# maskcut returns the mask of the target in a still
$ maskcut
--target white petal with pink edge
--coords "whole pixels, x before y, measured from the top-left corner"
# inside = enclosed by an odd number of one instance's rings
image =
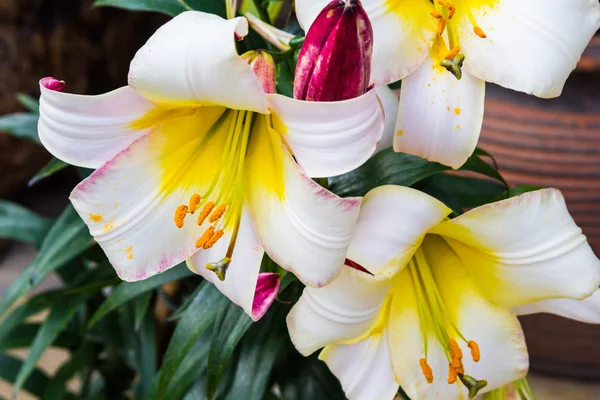
[[[568,211],[562,193],[555,189],[543,189],[473,209],[454,219],[445,222],[434,228],[433,232],[444,236],[464,262],[468,272],[485,295],[495,303],[511,308],[546,299],[564,297],[582,300],[592,294],[600,285],[600,261],[594,254],[580,228],[576,225]]]
[[[276,297],[279,286],[279,275],[274,273],[259,273],[264,251],[256,237],[248,212],[244,210],[240,223],[239,231],[229,267],[227,268],[224,281],[220,280],[214,272],[207,269],[206,265],[220,260],[225,257],[230,240],[231,234],[225,236],[210,249],[198,251],[187,260],[188,267],[194,272],[202,276],[217,287],[227,297],[236,304],[243,308],[246,313],[255,321],[259,320],[266,312]]]
[[[352,241],[348,253],[347,258],[357,263],[382,279],[391,278],[405,266],[419,246],[425,235],[431,228],[439,223],[451,213],[450,209],[436,199],[422,192],[406,187],[388,185],[379,187],[370,191],[363,199],[363,203]]]
[[[306,356],[325,346],[359,338],[369,333],[378,323],[382,317],[384,301],[391,286],[390,281],[380,281],[363,272],[345,266],[335,280],[323,288],[305,288],[302,295],[287,317],[287,323],[290,337],[296,348],[300,353]]]
[[[152,109],[153,105],[126,86],[101,95],[92,96],[76,95],[48,89],[40,81],[40,117],[38,125],[39,138],[46,149],[56,157],[72,165],[90,168],[98,168],[137,139],[147,133],[150,129],[136,129],[130,125]]]
[[[395,151],[416,155],[457,169],[462,166],[474,150],[477,144],[483,120],[485,89],[485,82],[463,71],[462,79],[458,80],[448,71],[439,65],[438,59],[431,54],[420,68],[402,81],[402,85],[394,145]]]
[[[520,307],[516,307],[513,311],[518,315],[526,315],[538,313],[548,313],[558,315],[567,318],[586,323],[596,324],[600,324],[600,290],[596,290],[591,296],[583,300],[575,300],[566,298],[545,300],[525,305]]]
[[[295,162],[282,142],[278,133],[271,127],[267,125],[271,116],[263,116],[256,123],[246,158],[245,170],[247,194],[247,203],[259,240],[270,257],[283,268],[292,272],[305,284],[319,287],[327,284],[338,274],[343,265],[359,212],[361,202],[361,198],[341,198],[328,191],[309,178]]]
[[[383,106],[385,118],[384,131],[381,139],[376,146],[375,154],[385,149],[392,148],[393,144],[393,139],[395,135],[395,128],[397,117],[399,100],[397,94],[387,86],[381,86],[376,88],[377,94]]]
[[[369,159],[375,150],[377,142],[381,139],[384,128],[384,111],[374,89],[357,98],[336,102],[312,102],[297,100],[276,94],[267,96],[269,107],[274,113],[274,128],[282,134],[283,139],[306,174],[312,177],[326,177],[340,175],[355,169]]]
[[[260,80],[255,76],[250,66],[236,53],[235,36],[243,38],[248,32],[248,24],[246,19],[241,17],[227,20],[215,15],[194,11],[188,11],[179,15],[161,27],[138,52],[131,63],[129,74],[129,85],[139,94],[152,101],[176,105],[221,105],[229,108],[262,112],[268,112]]]
[[[362,341],[352,344],[332,345],[327,347],[320,353],[319,358],[325,362],[340,382],[347,398],[351,400],[370,400],[374,399],[393,400],[398,391],[399,385],[395,380],[390,358],[387,331],[383,331],[372,335]]]
[[[600,4],[595,0],[553,0],[550,5],[547,0],[507,0],[489,1],[487,5],[471,8],[474,20],[487,37],[483,39],[475,34],[473,25],[466,14],[457,13],[458,34],[461,48],[466,56],[464,69],[479,78],[509,88],[545,98],[556,97],[560,95],[566,80],[575,67],[588,43],[600,26]]]

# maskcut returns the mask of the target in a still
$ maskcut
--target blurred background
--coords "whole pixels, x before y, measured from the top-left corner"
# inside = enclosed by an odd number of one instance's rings
[[[20,204],[46,218],[54,218],[64,209],[70,189],[80,180],[74,168],[65,169],[39,183],[30,181],[52,158],[37,142],[36,118],[27,115],[27,96],[39,97],[38,81],[41,77],[50,76],[67,81],[67,90],[74,93],[97,94],[125,85],[129,63],[135,52],[158,27],[168,20],[167,16],[149,13],[136,13],[110,8],[91,8],[92,0],[0,0],[0,115],[19,113],[11,119],[0,119],[0,198]],[[484,125],[480,146],[496,157],[501,171],[511,185],[534,185],[557,187],[563,191],[571,212],[588,237],[596,253],[600,255],[600,105],[600,37],[596,36],[590,45],[559,99],[542,100],[488,84]],[[531,356],[531,384],[539,399],[600,399],[600,326],[588,325],[548,315],[522,317]],[[35,255],[35,245],[0,239],[0,296]],[[40,368],[51,374],[67,355],[54,349],[44,355]],[[10,386],[0,378],[0,395],[10,397]],[[59,284],[58,279],[48,279],[40,289]],[[17,122],[19,117],[19,131],[6,134]],[[12,351],[13,355],[23,358],[27,351]],[[32,119],[23,129],[22,119]],[[3,213],[8,212],[0,207],[0,225]],[[32,398],[24,393],[19,399]]]

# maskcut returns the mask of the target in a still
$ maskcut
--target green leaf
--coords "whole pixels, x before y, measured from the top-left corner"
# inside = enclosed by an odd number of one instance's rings
[[[178,366],[176,372],[170,380],[164,394],[164,399],[181,399],[185,394],[200,377],[206,373],[206,360],[208,356],[210,345],[210,339],[211,331],[207,328],[188,352]],[[206,391],[204,390],[201,395],[205,400]]]
[[[114,289],[109,297],[103,302],[90,319],[88,326],[91,327],[103,317],[123,304],[131,300],[137,296],[147,291],[152,290],[157,287],[161,286],[166,283],[193,275],[193,273],[182,263],[160,274],[151,277],[145,280],[136,282],[126,282],[122,283]]]
[[[288,97],[293,97],[293,87],[295,68],[292,67],[294,61],[290,60],[285,60],[281,62],[276,64],[276,87],[277,93],[281,94]]]
[[[111,6],[136,11],[151,11],[163,13],[174,17],[183,12],[191,9],[224,16],[225,8],[224,3],[216,0],[96,0],[93,6]]]
[[[94,244],[87,227],[70,204],[57,220],[49,231],[36,258],[26,267],[6,291],[0,303],[0,317],[19,298],[41,283],[49,272],[58,268],[79,255]]]
[[[39,330],[31,347],[28,357],[21,367],[15,381],[13,391],[17,393],[30,375],[33,372],[38,361],[47,348],[51,345],[60,333],[84,303],[88,296],[83,295],[81,296],[71,296],[63,298],[57,302]]]
[[[533,185],[519,185],[521,186],[516,186],[511,188],[496,200],[502,200],[508,198],[515,197],[520,195],[526,193],[543,189],[542,187]]]
[[[251,325],[253,320],[244,312],[242,308],[231,302],[229,302],[226,307],[221,308],[215,322],[208,359],[207,380],[207,395],[208,399],[212,399],[218,387],[219,383],[235,347]]]
[[[15,97],[16,97],[17,101],[22,105],[29,111],[36,114],[39,114],[39,101],[28,95],[23,93],[17,93]]]
[[[101,347],[90,343],[87,343],[73,354],[69,360],[61,366],[59,370],[55,374],[48,382],[43,399],[62,399],[64,394],[67,392],[67,385],[70,379],[88,366],[92,365]]]
[[[438,173],[449,169],[449,167],[436,163],[430,162],[420,157],[415,156],[403,153],[397,153],[390,149],[386,149],[377,154],[360,167],[355,170],[340,176],[329,178],[329,189],[335,193],[342,197],[359,196],[364,196],[367,192],[376,187],[383,185],[391,184],[403,186],[411,186],[421,180]]]
[[[197,294],[189,305],[179,321],[171,339],[164,357],[163,363],[160,373],[158,383],[158,399],[167,398],[165,391],[168,387],[169,383],[179,367],[181,362],[203,333],[214,322],[214,317],[220,309],[225,308],[228,301],[212,284],[203,284]]]
[[[39,248],[53,222],[50,219],[42,217],[27,209],[21,206],[4,200],[0,200],[0,237],[2,238],[23,241],[34,245]]]
[[[39,144],[40,142],[37,130],[39,115],[31,113],[15,113],[0,117],[0,132],[5,132],[16,137],[27,139]]]
[[[56,158],[52,158],[48,163],[29,180],[28,185],[29,187],[40,181],[70,166],[70,165]]]
[[[463,170],[475,172],[494,179],[500,181],[508,189],[508,184],[498,170],[493,167],[484,161],[480,158],[479,154],[489,154],[481,149],[476,149],[476,151],[465,163],[460,169]]]
[[[28,379],[23,383],[22,388],[28,392],[40,398],[43,398],[44,392],[48,382],[48,378],[45,373],[38,369],[33,369]],[[0,354],[0,378],[1,378],[9,382],[14,382],[17,376],[17,372],[22,368],[23,363],[21,360],[6,354]]]
[[[139,332],[136,336],[137,337],[135,351],[137,368],[140,378],[135,388],[135,399],[141,399],[148,398],[148,394],[154,381],[156,369],[156,356],[155,333],[155,322],[152,310],[147,308],[141,324]]]
[[[37,335],[41,326],[40,324],[27,323],[19,326],[14,329],[0,341],[0,350],[30,347]],[[71,349],[77,348],[82,342],[82,337],[76,334],[69,332],[61,332],[52,345],[56,347]]]
[[[138,332],[143,322],[150,305],[153,293],[151,291],[147,291],[138,296],[133,300],[134,314],[134,328],[136,332]]]

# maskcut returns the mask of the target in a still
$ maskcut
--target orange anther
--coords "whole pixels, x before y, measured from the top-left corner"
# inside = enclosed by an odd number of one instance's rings
[[[444,58],[448,60],[453,60],[459,53],[461,49],[459,46],[455,46],[448,52]]]
[[[181,205],[176,208],[174,216],[174,220],[175,224],[178,228],[182,228],[184,224],[184,220],[188,210],[188,206],[184,205]]]
[[[216,230],[218,231],[214,231],[213,235],[210,238],[207,243],[206,242],[203,246],[204,249],[208,249],[212,247],[224,234],[224,231],[222,230]]]
[[[487,36],[483,30],[478,26],[474,26],[474,28],[473,29],[475,34],[481,38],[485,39]]]
[[[204,206],[198,218],[198,225],[200,226],[211,212],[214,206],[214,202],[209,202],[204,205]]]
[[[423,358],[421,358],[419,362],[422,370],[422,372],[428,383],[431,384],[433,381],[433,373],[431,368],[428,364],[427,361]]]
[[[478,344],[474,341],[472,340],[468,342],[468,346],[471,350],[471,352],[472,358],[474,362],[478,362],[480,359],[480,350]]]
[[[454,339],[450,339],[449,342],[451,349],[450,354],[451,358],[456,359],[462,359],[463,355],[462,351],[459,346],[456,340]]]
[[[224,214],[226,210],[226,206],[222,204],[218,206],[217,206],[212,213],[209,218],[209,222],[212,223],[216,221]]]
[[[438,20],[437,27],[437,31],[438,35],[442,35],[446,27],[446,20],[445,18],[441,18],[439,19]]]
[[[448,380],[448,384],[453,384],[456,382],[457,374],[457,373],[456,369],[451,365],[453,364],[449,364]]]
[[[201,196],[198,194],[193,194],[190,199],[189,202],[189,212],[193,215],[197,207],[201,200]]]
[[[456,10],[456,8],[452,3],[451,1],[447,0],[437,0],[437,3],[444,7],[448,10],[448,18],[451,19],[452,19],[455,14]]]
[[[195,246],[198,248],[203,248],[211,238],[213,235],[215,231],[214,227],[211,226],[206,230],[200,238],[196,241]]]
[[[431,10],[430,13],[431,16],[436,19],[441,19],[443,16],[440,12],[434,9],[435,10]]]

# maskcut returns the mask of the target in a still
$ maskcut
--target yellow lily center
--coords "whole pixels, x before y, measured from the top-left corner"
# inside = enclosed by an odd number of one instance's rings
[[[407,267],[409,271],[414,288],[418,310],[418,314],[424,340],[424,357],[418,360],[421,370],[428,383],[433,383],[434,377],[434,372],[427,361],[428,347],[428,338],[431,333],[443,349],[449,362],[447,384],[454,384],[458,378],[469,390],[469,397],[474,397],[478,391],[488,384],[483,380],[477,380],[465,373],[465,369],[462,361],[463,357],[463,352],[459,344],[461,342],[469,349],[474,362],[478,362],[481,356],[478,344],[473,340],[468,340],[459,330],[441,295],[426,257],[422,249],[418,249]]]

